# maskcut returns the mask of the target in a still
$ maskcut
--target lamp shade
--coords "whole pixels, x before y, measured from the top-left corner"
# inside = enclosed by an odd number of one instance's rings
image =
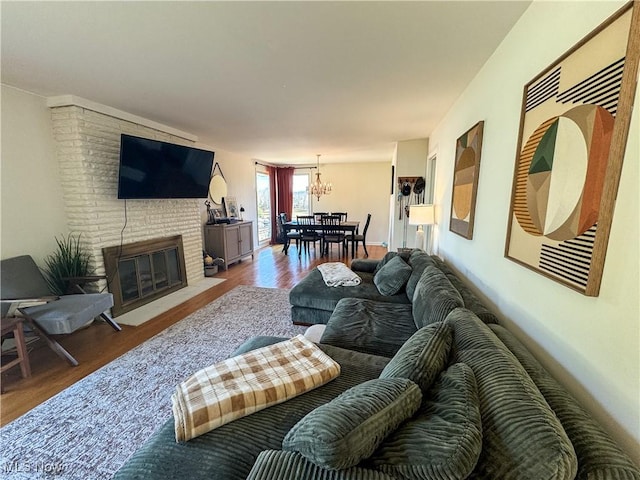
[[[430,225],[435,223],[435,212],[434,205],[430,204],[421,204],[417,205],[411,205],[409,215],[409,224],[414,225]]]

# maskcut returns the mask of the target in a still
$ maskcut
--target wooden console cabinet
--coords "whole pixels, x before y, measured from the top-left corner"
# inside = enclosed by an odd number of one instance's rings
[[[221,267],[226,271],[230,263],[236,262],[249,255],[253,256],[254,252],[253,239],[253,221],[243,221],[229,224],[204,225],[204,233],[205,249],[210,255],[223,258],[226,263]]]

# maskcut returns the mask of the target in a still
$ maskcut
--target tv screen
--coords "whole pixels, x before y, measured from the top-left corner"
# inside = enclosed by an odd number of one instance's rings
[[[208,188],[213,164],[214,152],[153,140],[122,134],[121,141],[118,192],[118,199],[152,199],[175,198],[205,198],[208,194]]]

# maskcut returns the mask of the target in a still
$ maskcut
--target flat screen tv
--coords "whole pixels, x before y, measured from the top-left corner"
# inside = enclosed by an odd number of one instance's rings
[[[205,198],[208,194],[208,188],[213,164],[214,152],[148,139],[122,134],[121,137],[118,194],[118,199],[155,199],[178,198]]]

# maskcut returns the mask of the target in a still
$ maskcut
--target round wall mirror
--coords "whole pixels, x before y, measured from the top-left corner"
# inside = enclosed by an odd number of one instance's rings
[[[212,175],[209,186],[209,195],[212,201],[217,204],[221,204],[223,199],[227,194],[227,184],[224,178],[220,175]]]

